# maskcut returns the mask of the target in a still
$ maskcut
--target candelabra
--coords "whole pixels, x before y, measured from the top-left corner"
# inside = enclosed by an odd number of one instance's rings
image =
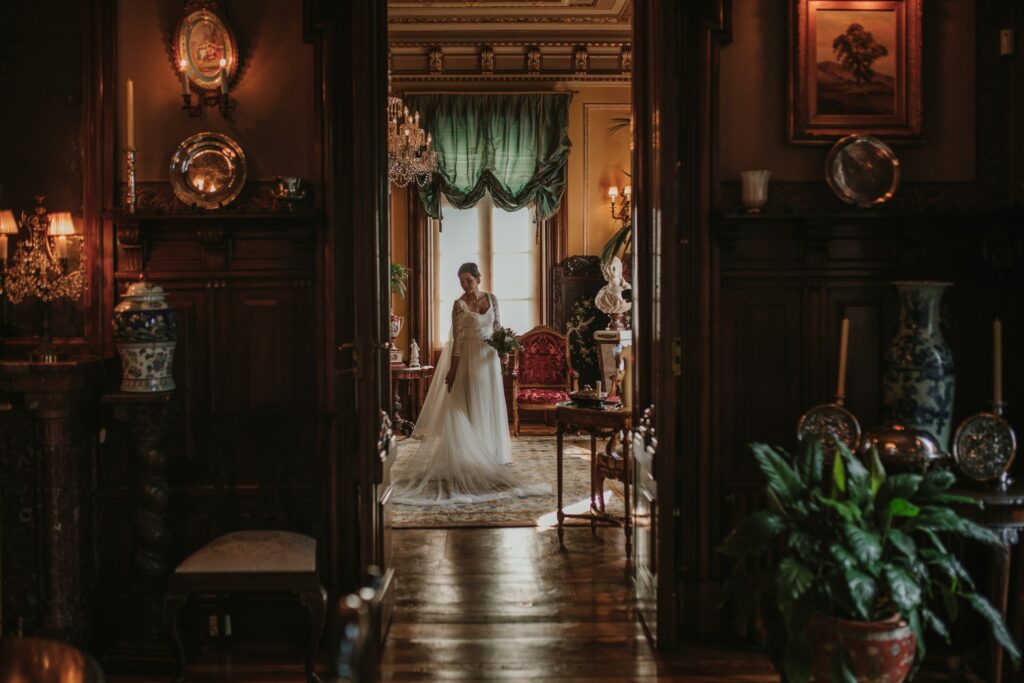
[[[615,220],[629,221],[631,214],[631,186],[628,185],[623,188],[621,202],[618,202],[619,193],[619,189],[614,186],[609,188],[608,193],[611,204],[610,208],[612,217]]]
[[[179,73],[182,89],[183,108],[190,117],[199,117],[204,107],[217,107],[225,118],[229,118],[235,105],[229,96],[229,74],[227,68],[227,59],[221,58],[217,81],[215,89],[196,86],[197,91],[193,99],[192,87],[187,70],[188,65],[185,59],[179,61]]]
[[[419,126],[419,112],[410,113],[409,109],[403,103],[401,99],[391,94],[389,73],[388,98],[388,176],[390,182],[399,186],[406,186],[413,182],[423,187],[438,169],[438,155],[432,148],[432,137]]]
[[[22,213],[19,224],[27,232],[26,238],[17,245],[10,267],[6,269],[4,279],[6,294],[11,303],[18,304],[28,297],[36,297],[41,305],[43,317],[41,341],[32,354],[33,359],[43,362],[57,361],[57,354],[50,335],[49,310],[51,304],[60,299],[77,300],[81,298],[85,283],[84,262],[80,255],[74,269],[70,264],[68,242],[76,238],[70,213],[48,214],[44,205],[45,196],[36,196],[37,205],[32,214]]]

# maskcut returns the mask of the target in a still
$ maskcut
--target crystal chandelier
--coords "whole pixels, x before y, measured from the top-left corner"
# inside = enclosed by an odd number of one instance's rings
[[[9,268],[4,257],[4,281],[7,298],[14,304],[18,304],[28,297],[38,298],[43,310],[42,342],[33,355],[44,363],[56,360],[56,355],[49,332],[49,305],[60,299],[78,300],[82,297],[85,281],[84,262],[79,248],[77,263],[73,267],[69,258],[68,240],[81,240],[74,233],[74,223],[70,213],[62,212],[48,215],[43,204],[45,197],[36,196],[37,205],[32,214],[22,213],[20,224],[27,232],[26,238],[18,244]]]
[[[437,153],[431,149],[432,138],[419,127],[419,112],[411,114],[400,98],[391,94],[389,74],[388,104],[388,178],[391,183],[400,186],[406,186],[413,182],[420,186],[424,186],[437,170]]]

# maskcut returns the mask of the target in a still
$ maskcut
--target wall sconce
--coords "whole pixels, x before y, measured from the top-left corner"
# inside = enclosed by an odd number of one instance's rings
[[[610,210],[613,220],[629,221],[631,214],[631,197],[632,191],[631,186],[627,185],[622,190],[622,198],[619,202],[619,188],[615,186],[610,187],[608,191],[608,196],[611,202]]]
[[[68,240],[77,238],[71,213],[61,212],[48,215],[43,203],[45,196],[36,196],[37,205],[32,214],[21,213],[20,227],[26,229],[27,237],[18,244],[10,266],[4,273],[4,281],[7,298],[14,304],[20,304],[26,297],[34,296],[39,300],[43,313],[42,339],[30,356],[40,362],[57,362],[58,355],[50,337],[49,310],[51,304],[63,297],[73,301],[82,298],[85,283],[84,260],[80,256],[74,268],[70,265]],[[12,212],[0,212],[0,226],[5,225],[5,215]],[[12,234],[5,231],[3,237]]]
[[[239,67],[239,53],[234,33],[225,18],[209,0],[186,0],[184,15],[174,36],[173,44],[175,64],[181,84],[183,103],[182,109],[191,117],[198,117],[204,107],[218,107],[224,117],[228,117],[234,105],[229,96],[230,83],[237,75]],[[203,36],[204,40],[197,40],[195,36]]]

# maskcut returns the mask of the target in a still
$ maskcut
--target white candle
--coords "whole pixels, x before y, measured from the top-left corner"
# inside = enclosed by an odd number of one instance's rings
[[[993,323],[993,371],[994,375],[993,400],[997,407],[1002,404],[1003,400],[1002,371],[1002,338],[1001,321],[997,318]]]
[[[219,62],[220,69],[221,83],[221,94],[228,94],[228,76],[227,72],[226,67],[227,62],[225,58],[221,58]]]
[[[58,258],[65,259],[68,257],[67,241],[67,237],[64,235],[60,235],[57,240],[58,244]]]
[[[134,119],[134,85],[132,80],[128,79],[126,85],[126,147],[131,150],[135,150]]]
[[[846,374],[848,350],[849,332],[850,324],[848,318],[843,318],[841,325],[838,379],[837,384],[837,398],[841,399],[845,397]]]
[[[6,261],[8,254],[8,238],[6,234],[0,234],[0,260]]]
[[[602,381],[597,381],[596,384],[596,392],[599,398],[600,397],[601,397],[603,385]]]
[[[183,93],[185,95],[190,95],[190,90],[189,79],[187,73],[187,61],[183,58],[180,62],[180,75]]]

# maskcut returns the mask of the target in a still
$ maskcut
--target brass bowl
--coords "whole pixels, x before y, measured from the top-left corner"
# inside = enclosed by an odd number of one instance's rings
[[[949,458],[933,435],[924,430],[897,424],[880,426],[870,431],[864,436],[859,450],[862,456],[869,456],[873,448],[877,450],[881,462],[887,472],[911,472],[924,473],[935,468],[948,466]]]

